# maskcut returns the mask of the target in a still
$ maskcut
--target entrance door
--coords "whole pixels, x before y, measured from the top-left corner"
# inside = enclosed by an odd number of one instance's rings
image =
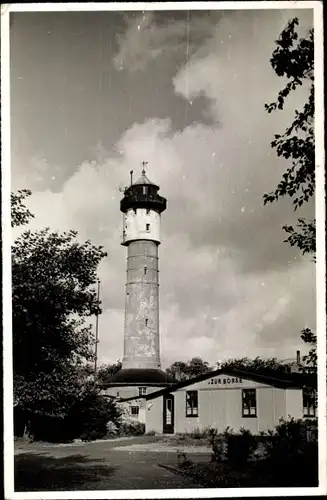
[[[166,434],[173,434],[174,432],[174,397],[172,394],[168,394],[163,397],[163,433]]]

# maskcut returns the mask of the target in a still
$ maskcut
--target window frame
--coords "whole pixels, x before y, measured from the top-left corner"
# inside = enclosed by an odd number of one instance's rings
[[[146,231],[149,232],[150,230],[150,223],[146,223]]]
[[[256,389],[250,388],[252,389],[242,389],[242,394],[241,392],[242,398],[242,418],[256,418],[258,417],[257,404],[257,393]],[[249,397],[249,395],[246,399],[246,393],[253,393],[253,396]],[[250,404],[249,403],[246,407],[244,404],[244,400],[248,400]],[[251,413],[251,409],[253,409],[254,407],[255,413]],[[245,413],[245,409],[249,411],[249,413]],[[254,406],[251,404],[254,400]]]
[[[147,392],[147,388],[143,386],[139,386],[138,389],[139,393],[139,397],[141,397],[145,396]]]
[[[139,415],[139,408],[140,410],[139,406],[133,405],[132,404],[130,408],[131,410],[131,415],[134,416],[138,417]],[[135,413],[133,413],[133,410],[137,410],[137,412]]]
[[[186,391],[185,394],[185,416],[188,418],[195,418],[199,416],[199,405],[198,390],[192,390],[190,391]],[[192,400],[193,399],[188,400],[188,396],[193,397],[191,396],[196,396],[195,401],[196,405]],[[188,405],[189,401],[192,401],[191,405],[190,406]]]

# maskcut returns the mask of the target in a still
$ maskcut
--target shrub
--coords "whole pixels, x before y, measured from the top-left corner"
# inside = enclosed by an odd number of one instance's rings
[[[106,424],[107,433],[106,433],[108,437],[112,436],[116,436],[118,433],[118,427],[114,422],[110,420]]]
[[[145,424],[140,422],[131,420],[129,421],[125,421],[121,422],[119,426],[118,431],[119,436],[137,436],[145,434]]]
[[[281,418],[279,425],[273,430],[261,434],[262,443],[264,448],[266,457],[272,470],[274,471],[279,486],[290,484],[298,486],[308,486],[317,484],[318,476],[318,454],[317,431],[317,423],[291,418],[287,421]]]
[[[227,457],[230,462],[233,466],[241,466],[245,464],[257,447],[257,441],[250,431],[243,428],[241,428],[239,433],[235,434],[229,431],[225,432],[226,441],[227,445]]]
[[[207,429],[203,430],[200,430],[199,428],[195,428],[190,434],[190,436],[194,439],[199,439],[206,438],[207,436]]]
[[[148,431],[145,435],[150,436],[155,436],[156,434],[156,433],[153,429],[152,431]]]

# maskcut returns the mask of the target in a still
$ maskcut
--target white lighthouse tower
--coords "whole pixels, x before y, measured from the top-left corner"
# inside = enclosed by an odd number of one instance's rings
[[[149,180],[144,168],[147,163],[143,162],[143,168],[141,176],[134,182],[131,171],[131,184],[124,192],[124,196],[120,204],[120,209],[123,214],[123,222],[122,245],[127,247],[127,263],[124,336],[124,351],[122,363],[122,369],[115,373],[110,380],[110,387],[122,388],[141,387],[145,389],[149,387],[164,387],[173,383],[169,376],[161,370],[160,355],[159,316],[159,265],[158,248],[160,244],[160,234],[161,214],[166,208],[167,200],[158,194],[159,186]],[[120,396],[124,395],[133,396],[135,391],[120,390]]]

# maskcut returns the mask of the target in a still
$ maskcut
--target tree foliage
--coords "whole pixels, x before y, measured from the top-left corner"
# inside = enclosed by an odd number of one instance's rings
[[[289,365],[282,363],[276,358],[271,358],[265,359],[258,357],[252,359],[245,357],[241,358],[229,359],[219,364],[219,369],[235,369],[244,370],[264,375],[273,375],[277,373],[281,373],[284,374],[288,372]]]
[[[310,88],[308,101],[301,111],[296,110],[294,120],[282,135],[276,134],[271,146],[276,149],[277,155],[292,160],[292,165],[287,170],[275,191],[264,196],[265,203],[278,200],[282,196],[287,195],[291,197],[295,208],[299,207],[314,194],[315,184],[315,173],[314,169],[315,161],[314,128],[314,51],[313,30],[309,31],[308,36],[300,39],[295,28],[299,23],[298,19],[294,18],[283,31],[276,42],[277,46],[270,61],[273,68],[278,76],[286,77],[288,81],[285,86],[279,93],[276,101],[265,105],[266,110],[270,112],[277,109],[283,110],[286,98],[306,81],[310,81]]]
[[[287,82],[282,90],[278,93],[277,100],[264,106],[268,113],[277,110],[283,110],[286,98],[300,86],[308,85],[309,89],[308,99],[301,110],[295,110],[295,115],[293,121],[282,134],[275,134],[271,145],[276,151],[277,155],[291,161],[291,165],[287,169],[274,191],[264,195],[264,204],[277,201],[280,197],[287,196],[291,198],[295,211],[313,196],[315,191],[315,163],[314,108],[314,33],[311,29],[306,37],[300,38],[296,29],[299,24],[298,18],[294,18],[288,24],[276,42],[277,46],[272,55],[270,62],[277,75],[287,79]],[[315,253],[315,221],[307,221],[301,217],[298,221],[297,231],[292,226],[286,225],[282,228],[290,235],[285,241],[292,246],[298,246],[303,253]]]
[[[94,382],[90,381],[90,367],[87,362],[92,361],[94,341],[90,325],[86,321],[93,315],[100,312],[95,288],[97,267],[106,254],[101,247],[93,246],[90,241],[78,244],[76,230],[63,233],[54,232],[47,228],[36,232],[26,231],[12,244],[12,298],[14,393],[15,404],[21,407],[43,415],[64,415],[76,400],[94,389]],[[12,219],[15,225],[24,224],[32,215],[25,211],[23,201],[27,191],[22,191],[11,199],[17,200],[12,206]]]
[[[30,190],[25,189],[19,190],[15,193],[11,193],[11,223],[12,227],[24,225],[28,223],[31,218],[34,218],[34,216],[28,209],[24,204],[24,200],[32,194]]]
[[[181,380],[187,380],[198,376],[202,374],[207,373],[215,369],[211,366],[210,366],[208,362],[204,361],[199,357],[195,357],[190,360],[186,362],[178,361],[174,362],[171,366],[166,369],[166,373],[176,379],[178,378]]]
[[[111,376],[112,376],[118,371],[122,368],[122,364],[119,360],[117,363],[113,364],[104,364],[100,366],[97,372],[96,377],[97,382],[101,385],[102,384],[106,384]]]
[[[315,194],[315,151],[314,118],[315,111],[314,98],[314,30],[310,30],[305,37],[300,38],[296,29],[299,24],[298,18],[294,18],[288,24],[276,42],[277,46],[272,55],[270,62],[277,75],[287,79],[287,83],[279,93],[276,101],[265,105],[265,109],[270,113],[276,110],[283,110],[286,98],[300,86],[307,85],[309,89],[307,101],[301,110],[296,110],[294,118],[283,134],[276,134],[271,144],[279,156],[291,161],[291,164],[283,175],[275,191],[264,195],[264,203],[273,202],[284,196],[289,196],[296,211]],[[315,261],[316,244],[316,221],[303,218],[298,218],[296,228],[290,225],[284,225],[283,229],[288,235],[286,242],[299,248],[303,254],[314,254],[313,260]],[[311,344],[312,348],[305,362],[310,364],[310,370],[316,370],[316,336],[311,330],[306,329],[301,332],[301,337],[304,342]]]
[[[311,347],[308,354],[303,357],[304,366],[303,367],[303,372],[311,374],[317,374],[317,336],[308,328],[306,328],[301,331],[301,338],[305,343],[310,345]]]

